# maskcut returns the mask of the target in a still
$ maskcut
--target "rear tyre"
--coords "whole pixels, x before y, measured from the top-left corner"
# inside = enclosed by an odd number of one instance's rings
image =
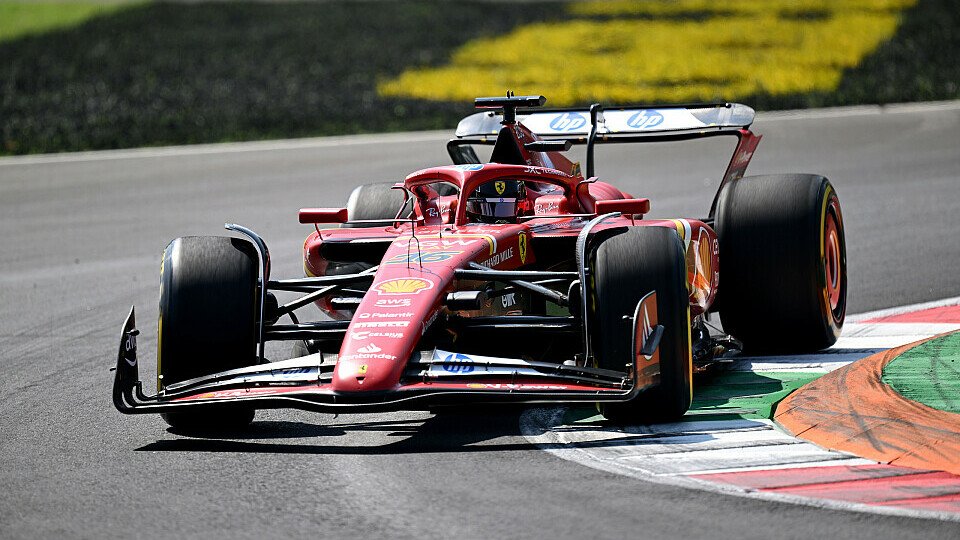
[[[162,389],[170,384],[218,372],[256,364],[256,295],[258,272],[258,259],[253,245],[245,240],[227,237],[183,237],[172,241],[164,251],[161,274],[160,312],[158,326],[158,388]],[[250,423],[255,415],[254,408],[243,406],[217,406],[161,414],[170,427],[182,430],[205,430],[243,427]]]
[[[829,347],[837,341],[845,317],[847,285],[844,230],[839,200],[830,182],[822,176],[802,174],[745,177],[727,184],[719,195],[716,217],[721,266],[721,293],[720,316],[724,329],[744,343],[745,350],[760,353],[793,353],[810,352]]]
[[[659,347],[661,375],[659,385],[643,391],[633,400],[623,403],[600,403],[600,411],[607,419],[623,423],[649,423],[675,420],[683,416],[689,407],[692,395],[692,375],[689,318],[689,305],[683,244],[674,230],[658,227],[637,227],[602,242],[596,252],[594,263],[594,326],[592,341],[598,367],[622,371],[635,361],[632,350],[633,316],[637,304],[643,296],[652,291],[657,292],[657,317],[664,330]]]
[[[352,191],[347,201],[348,220],[355,220],[390,219],[396,217],[397,213],[404,201],[403,191],[398,189],[392,189],[393,183],[372,183],[359,186]],[[344,224],[343,227],[350,228],[361,228],[379,226],[375,224]]]

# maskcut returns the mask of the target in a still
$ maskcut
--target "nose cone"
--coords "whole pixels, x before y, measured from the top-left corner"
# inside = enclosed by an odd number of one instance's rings
[[[342,345],[332,383],[335,390],[349,392],[364,392],[389,390],[397,387],[407,361],[417,345],[425,329],[424,322],[429,320],[439,307],[440,297],[452,278],[452,271],[429,273],[384,265],[385,269],[380,272],[355,313]]]
[[[340,357],[333,378],[332,385],[335,390],[347,392],[376,391],[390,390],[397,386],[406,359],[400,360],[396,355],[384,352],[378,346],[359,347],[359,350],[368,351],[345,355]]]

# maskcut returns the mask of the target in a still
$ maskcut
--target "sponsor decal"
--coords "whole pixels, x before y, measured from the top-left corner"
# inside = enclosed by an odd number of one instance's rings
[[[713,258],[718,250],[718,243],[715,238],[711,238],[704,228],[700,228],[697,240],[692,243],[687,254],[687,271],[691,302],[701,307],[705,307],[710,295],[712,286],[716,281],[718,276],[713,264]]]
[[[364,375],[367,373],[368,369],[368,365],[366,364],[362,364],[358,367],[357,371],[357,375]]]
[[[498,195],[502,195],[505,191],[506,187],[506,182],[502,181],[495,181],[494,183],[494,187]]]
[[[549,125],[551,130],[559,132],[566,132],[579,130],[585,126],[588,122],[586,116],[580,113],[565,112],[558,115],[552,119]]]
[[[124,341],[124,353],[123,357],[127,364],[133,367],[137,366],[136,350],[137,348],[137,338],[136,331],[125,334],[126,338]]]
[[[427,208],[426,212],[428,217],[439,217],[439,211],[437,208],[432,207],[428,208]]]
[[[492,257],[480,262],[481,265],[489,268],[490,267],[496,266],[507,260],[511,259],[514,255],[514,249],[511,247],[502,252],[498,253]]]
[[[276,388],[264,387],[259,388],[242,388],[210,392],[191,397],[184,398],[185,400],[234,397],[250,397],[258,395],[270,394],[274,394],[278,392]]]
[[[516,305],[517,301],[516,300],[516,293],[509,293],[501,296],[501,303],[504,308],[510,307]]]
[[[519,255],[521,260],[521,264],[525,263],[527,256],[527,236],[525,232],[521,232],[518,237],[518,245]]]
[[[744,151],[739,153],[735,161],[735,165],[740,166],[738,165],[743,165],[749,162],[752,157],[753,152],[748,151]]]
[[[376,344],[371,342],[367,346],[356,349],[361,353],[376,353],[381,351],[382,349],[377,346]]]
[[[472,364],[472,360],[469,356],[457,353],[451,353],[446,356],[441,364],[444,371],[451,373],[466,374],[473,372],[475,368]]]
[[[364,312],[366,313],[361,313],[357,316],[359,319],[378,318],[386,318],[390,319],[395,318],[410,318],[414,316],[414,313],[410,312],[394,313],[393,312],[387,313],[373,312],[375,313]]]
[[[379,295],[397,295],[418,294],[422,291],[431,289],[435,286],[433,282],[422,278],[395,278],[381,282],[374,286]]]
[[[530,174],[542,175],[544,174],[544,170],[542,168],[538,167],[529,166],[524,168],[524,172]]]
[[[366,321],[364,322],[353,323],[353,327],[360,328],[404,328],[409,326],[409,321]]]
[[[497,390],[564,390],[567,388],[562,385],[526,384],[494,383],[472,383],[467,385],[468,388],[474,389]]]
[[[438,310],[433,313],[424,324],[423,322],[421,335],[424,335],[433,323],[438,317],[441,312]]]
[[[339,361],[364,360],[370,360],[374,359],[381,360],[396,360],[397,356],[383,353],[359,353],[355,354],[343,355],[339,357]]]
[[[395,298],[393,299],[378,299],[374,302],[376,307],[387,308],[406,308],[412,305],[411,299],[407,298]]]
[[[430,245],[444,249],[451,247],[457,247],[469,245],[461,242],[468,241],[481,240],[487,242],[489,249],[489,254],[492,255],[497,252],[497,238],[491,234],[486,234],[482,228],[476,227],[471,227],[471,230],[476,232],[466,233],[446,234],[441,237],[438,235],[432,235],[416,236],[420,243],[421,250],[425,250]],[[394,245],[401,247],[407,247],[408,245],[417,246],[417,241],[408,239],[403,240],[397,240]],[[429,244],[432,242],[438,242],[434,244]]]
[[[364,331],[358,331],[356,332],[351,332],[350,337],[355,340],[363,340],[377,337],[381,338],[398,339],[403,338],[403,334],[399,332],[386,332]]]
[[[627,118],[627,125],[632,128],[637,129],[649,129],[657,126],[663,123],[664,119],[663,115],[654,110],[641,110]]]
[[[461,251],[451,251],[419,252],[403,253],[395,255],[383,263],[386,264],[408,264],[412,263],[427,264],[435,263],[445,261],[450,259],[456,255],[462,253]]]
[[[463,172],[470,171],[479,171],[483,169],[484,165],[482,164],[464,164],[452,166],[453,169]]]
[[[419,241],[408,239],[398,239],[393,245],[399,248],[418,248],[424,251],[433,250],[445,251],[454,248],[467,247],[481,240],[474,238],[463,238],[457,237],[452,239],[446,238],[433,240],[427,239],[418,239]]]
[[[642,344],[646,343],[653,331],[653,327],[650,322],[648,307],[646,303],[644,303],[643,308],[642,338]],[[652,356],[643,355],[646,360],[651,360]]]
[[[650,292],[643,297],[640,302],[640,307],[636,315],[635,327],[634,332],[641,339],[637,339],[636,348],[634,355],[637,360],[637,365],[638,369],[641,356],[648,362],[656,360],[656,363],[649,365],[654,366],[658,365],[659,359],[659,347],[653,351],[653,355],[641,355],[640,352],[646,344],[653,332],[654,328],[658,323],[657,316],[657,296],[655,292]],[[641,377],[646,372],[641,370]]]
[[[307,375],[316,372],[316,368],[306,367],[300,367],[296,368],[287,368],[276,371],[272,371],[271,374],[273,377],[282,379],[287,378],[291,378],[295,379],[299,378],[303,375]]]
[[[535,205],[535,214],[544,214],[556,211],[559,209],[559,202],[554,200],[553,201],[543,202],[537,202]]]

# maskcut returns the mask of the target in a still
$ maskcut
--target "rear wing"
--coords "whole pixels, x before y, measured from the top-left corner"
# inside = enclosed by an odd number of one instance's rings
[[[495,144],[502,127],[517,121],[541,139],[586,145],[586,178],[595,177],[594,146],[599,143],[672,141],[694,139],[722,135],[733,135],[739,139],[710,208],[708,222],[714,217],[720,192],[726,184],[742,177],[761,138],[749,130],[755,118],[755,111],[749,106],[737,103],[720,103],[621,107],[606,110],[599,104],[593,104],[589,108],[547,109],[531,109],[544,102],[543,96],[513,96],[509,93],[506,98],[478,98],[476,106],[483,109],[501,108],[476,113],[461,120],[455,133],[456,138],[448,141],[447,150],[455,164],[480,163],[469,144]]]
[[[614,139],[633,140],[651,138],[682,138],[686,135],[703,136],[720,132],[735,132],[741,129],[746,129],[754,122],[755,112],[751,107],[737,103],[677,105],[619,108],[604,110],[598,107],[525,111],[517,111],[516,119],[539,137],[546,139],[566,139],[583,145],[591,135],[591,109],[596,109],[596,136],[599,142]],[[459,138],[469,138],[497,136],[504,118],[500,112],[488,111],[472,114],[459,122],[455,135]]]

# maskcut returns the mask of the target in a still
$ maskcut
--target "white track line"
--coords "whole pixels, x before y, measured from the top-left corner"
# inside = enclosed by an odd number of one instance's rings
[[[954,521],[960,521],[960,514],[872,505],[767,492],[691,477],[697,475],[804,467],[864,465],[878,463],[846,453],[828,450],[780,431],[773,421],[748,419],[710,420],[708,415],[690,415],[689,421],[649,426],[632,426],[621,428],[594,424],[562,425],[567,408],[529,409],[520,416],[521,433],[540,448],[558,457],[593,468],[646,481],[752,498],[843,510]],[[870,312],[849,317],[838,345],[820,353],[788,357],[759,357],[738,359],[731,369],[757,372],[770,371],[826,372],[843,366],[881,350],[959,328],[960,324],[890,323],[864,323],[859,321],[933,308],[960,304],[960,297]]]
[[[746,498],[795,504],[813,507],[849,511],[960,522],[960,514],[878,506],[824,499],[818,499],[754,490],[724,483],[710,481],[679,475],[657,475],[637,467],[627,467],[613,459],[597,459],[593,452],[596,442],[584,447],[563,439],[555,428],[561,426],[565,408],[546,409],[539,408],[526,410],[520,417],[520,429],[525,438],[543,450],[562,459],[575,462],[591,468],[648,482],[730,495]],[[850,465],[849,461],[837,461],[836,465]],[[716,472],[704,469],[704,474]]]
[[[846,318],[846,322],[851,322],[855,323],[878,318],[885,317],[940,307],[960,305],[960,296],[956,296],[951,298],[896,307],[884,309],[852,315]]]
[[[428,131],[424,132],[414,132],[341,136],[242,142],[128,149],[20,156],[0,158],[0,166],[35,165],[41,164],[87,162],[132,159],[210,155],[325,148],[366,145],[397,144],[438,141],[444,141],[452,136],[452,131]]]
[[[8,166],[82,162],[129,159],[206,155],[321,148],[347,146],[439,141],[452,137],[452,130],[355,135],[192,145],[81,152],[8,157],[0,158],[0,167]],[[960,100],[936,102],[857,106],[763,112],[757,113],[756,122],[775,122],[796,120],[838,118],[843,117],[932,112],[960,110]]]

